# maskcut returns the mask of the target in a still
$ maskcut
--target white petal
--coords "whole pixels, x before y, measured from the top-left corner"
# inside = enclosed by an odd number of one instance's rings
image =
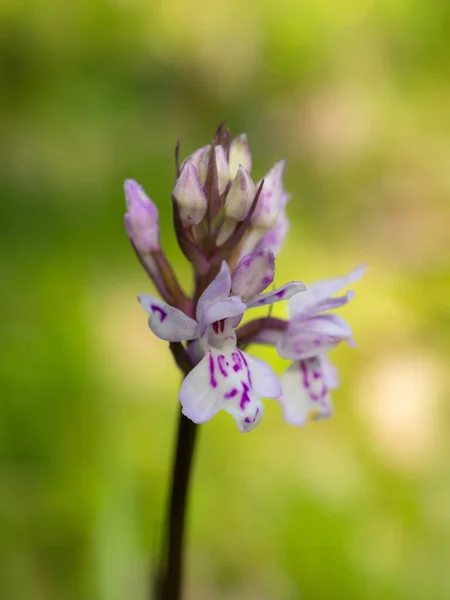
[[[248,308],[256,307],[271,304],[288,299],[300,292],[305,292],[306,288],[304,284],[298,281],[299,282],[290,282],[281,287],[269,292],[262,294],[253,298],[246,303]]]
[[[208,420],[221,409],[231,414],[235,420],[240,432],[246,432],[251,430],[260,422],[264,409],[260,396],[277,395],[281,392],[276,376],[268,365],[264,365],[241,351],[235,345],[220,349],[209,346],[207,350],[205,356],[186,378],[181,386],[179,397],[185,415],[196,423],[202,423]]]
[[[222,319],[226,319],[232,317],[242,316],[248,307],[242,302],[239,296],[231,296],[233,297],[226,298],[222,300],[218,300],[207,305],[205,307],[201,315],[200,323],[204,326],[213,323]]]
[[[352,344],[352,332],[350,327],[341,317],[331,314],[326,314],[304,320],[303,319],[291,320],[287,329],[277,344],[277,350],[281,357],[293,359],[297,360],[315,356],[319,354],[323,354],[337,346],[340,342],[345,341]]]
[[[200,322],[203,313],[207,305],[213,302],[227,298],[229,297],[231,286],[231,276],[227,261],[222,261],[220,270],[216,276],[203,292],[198,301],[196,313],[197,318]]]
[[[281,385],[278,377],[270,365],[264,361],[245,352],[241,352],[247,363],[251,374],[253,389],[263,397],[272,398],[278,398],[282,393]]]
[[[202,359],[186,377],[182,383],[178,397],[182,405],[182,410],[183,414],[196,423],[203,423],[211,419],[222,407],[219,395],[215,393],[215,389],[213,385],[212,376],[209,367],[209,353]]]
[[[299,426],[304,425],[309,418],[317,419],[330,417],[332,413],[332,406],[320,360],[315,357],[310,359],[293,363],[281,377],[283,395],[279,401],[283,409],[284,417],[287,423]]]
[[[324,380],[329,390],[337,389],[340,385],[338,375],[338,371],[332,362],[328,359],[327,355],[322,355],[317,357],[320,362],[321,368],[324,378]]]
[[[305,293],[293,299],[289,304],[289,308],[291,316],[310,315],[336,306],[327,307],[327,302],[338,290],[347,285],[360,279],[364,273],[366,268],[365,265],[361,265],[347,275],[330,279],[319,281],[308,285]],[[346,303],[344,300],[348,301],[352,298],[345,295],[342,299],[342,304]]]
[[[149,314],[149,326],[155,335],[161,339],[172,342],[196,339],[198,336],[198,324],[179,309],[173,307],[159,299],[150,295],[142,294],[137,297],[143,307]]]

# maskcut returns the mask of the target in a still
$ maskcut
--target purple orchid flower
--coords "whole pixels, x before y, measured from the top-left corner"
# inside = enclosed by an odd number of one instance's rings
[[[248,308],[270,304],[289,298],[307,288],[300,282],[291,282],[271,292],[260,294],[274,279],[274,257],[269,248],[241,259],[232,279],[227,262],[223,261],[219,272],[198,300],[195,320],[159,299],[145,294],[139,296],[139,301],[150,316],[149,327],[160,338],[171,342],[196,340],[196,346],[189,355],[197,357],[197,364],[183,381],[179,394],[184,414],[197,424],[210,420],[219,410],[225,410],[233,416],[241,433],[251,431],[260,421],[265,410],[260,397],[277,398],[281,395],[281,387],[278,378],[271,367],[263,361],[250,355],[238,348],[235,328]]]
[[[277,349],[281,357],[295,360],[281,377],[283,394],[279,400],[287,422],[296,425],[303,425],[309,417],[316,419],[330,417],[333,411],[329,391],[338,388],[339,383],[336,369],[327,357],[327,353],[341,342],[346,341],[350,346],[355,346],[350,326],[339,316],[325,312],[347,304],[354,296],[354,291],[348,291],[341,297],[332,297],[340,288],[361,278],[365,270],[365,266],[360,266],[347,275],[314,283],[310,285],[305,293],[291,299],[289,304],[290,318],[286,331],[277,336]]]

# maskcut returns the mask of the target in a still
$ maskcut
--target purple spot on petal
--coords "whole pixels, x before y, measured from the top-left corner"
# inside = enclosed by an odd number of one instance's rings
[[[325,384],[323,384],[321,391],[318,393],[309,392],[309,396],[312,401],[319,401],[322,399],[324,399],[327,393],[327,388]]]
[[[246,405],[247,404],[251,402],[251,399],[248,393],[249,391],[249,386],[244,382],[242,382],[243,390],[242,394],[241,395],[240,406],[241,410],[244,410]]]
[[[228,373],[225,367],[228,365],[228,361],[227,363],[226,358],[222,353],[221,355],[219,355],[217,360],[220,372],[221,372],[224,377],[228,377]]]
[[[224,396],[225,399],[229,399],[232,398],[238,394],[238,389],[236,388],[232,388],[230,391],[225,393]]]
[[[262,280],[262,285],[264,286],[263,290],[264,289],[271,284],[273,280],[273,276],[269,275],[265,275]]]
[[[241,358],[239,352],[232,352],[233,368],[234,371],[237,372],[241,370],[242,370]]]
[[[211,353],[209,355],[209,363],[210,379],[210,383],[211,387],[216,388],[217,386],[217,382],[215,378],[214,371],[215,371],[214,366],[214,359]]]
[[[240,355],[243,362],[246,368],[248,381],[249,386],[252,387],[252,381],[249,367],[248,366],[247,360],[245,358],[244,354],[239,350]]]
[[[302,372],[302,379],[303,385],[307,390],[309,387],[308,374],[306,365],[305,361],[300,361],[300,368]]]
[[[150,305],[151,310],[155,313],[156,312],[160,314],[160,322],[163,322],[167,316],[167,312],[165,311],[160,307],[152,304],[153,305]]]
[[[259,407],[256,407],[256,409],[255,414],[253,418],[247,417],[244,420],[244,422],[250,424],[255,422],[259,413],[260,410]]]
[[[276,292],[275,296],[279,298],[281,298],[285,295],[287,290],[286,289],[285,287],[284,289],[282,289],[277,292]]]

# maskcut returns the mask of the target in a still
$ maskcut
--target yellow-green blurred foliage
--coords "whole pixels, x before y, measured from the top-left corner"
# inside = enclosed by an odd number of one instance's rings
[[[190,600],[368,599],[445,600],[450,597],[450,417],[449,401],[450,291],[450,3],[443,0],[215,0],[208,2],[177,0],[7,0],[0,5],[1,122],[0,163],[1,217],[0,558],[0,599],[9,600],[144,600],[159,546],[177,410],[178,375],[165,344],[151,336],[135,295],[153,290],[130,248],[123,229],[123,180],[129,176],[141,182],[160,209],[164,247],[188,287],[191,275],[171,232],[170,193],[174,181],[173,148],[178,135],[183,137],[183,156],[210,140],[219,121],[226,119],[234,134],[249,133],[256,180],[279,158],[287,158],[286,187],[290,194],[291,233],[278,263],[277,283],[297,278],[308,281],[345,272],[363,261],[370,266],[353,302],[341,312],[353,325],[358,348],[341,347],[331,355],[340,370],[342,386],[334,395],[335,418],[299,429],[285,425],[277,404],[267,401],[264,422],[250,435],[239,435],[232,419],[223,413],[201,429],[189,513],[186,598]],[[280,373],[284,362],[265,352]]]

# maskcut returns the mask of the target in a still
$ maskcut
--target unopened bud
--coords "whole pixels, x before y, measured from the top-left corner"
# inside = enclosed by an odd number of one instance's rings
[[[247,215],[254,199],[255,193],[255,186],[248,172],[243,166],[239,165],[236,176],[234,178],[226,198],[225,207],[226,216],[238,221],[243,221]]]
[[[215,147],[215,155],[217,168],[219,193],[222,194],[230,179],[230,171],[229,166],[224,148],[220,144]],[[202,185],[205,184],[211,150],[211,146],[206,146],[203,151],[200,157],[198,171],[199,178]]]
[[[251,220],[252,226],[265,230],[269,230],[277,223],[278,216],[286,201],[287,195],[284,189],[282,180],[286,161],[282,160],[274,165],[274,166],[264,178],[264,184]]]
[[[151,253],[160,250],[160,235],[158,211],[153,202],[149,199],[144,190],[135,180],[126,180],[124,186],[127,209],[124,219],[126,229],[130,239],[138,251],[145,253]]]
[[[178,205],[181,222],[185,227],[198,224],[202,221],[207,209],[207,200],[200,182],[197,170],[193,163],[192,158],[188,158],[185,162],[180,175],[176,182],[173,192],[173,196]]]
[[[244,133],[235,138],[231,143],[230,150],[229,159],[230,173],[231,177],[235,176],[238,170],[239,165],[242,165],[250,174],[252,165],[252,159],[247,137],[248,136]]]
[[[251,298],[262,292],[273,282],[275,271],[275,258],[271,249],[266,247],[258,251],[250,253],[243,257],[240,261],[236,269],[232,279],[232,293],[239,295],[243,298]]]
[[[198,173],[202,154],[203,154],[205,150],[209,148],[209,146],[204,146],[194,151],[189,157],[185,159],[181,166],[181,171],[182,171],[186,163],[190,160],[192,165],[196,168]]]

